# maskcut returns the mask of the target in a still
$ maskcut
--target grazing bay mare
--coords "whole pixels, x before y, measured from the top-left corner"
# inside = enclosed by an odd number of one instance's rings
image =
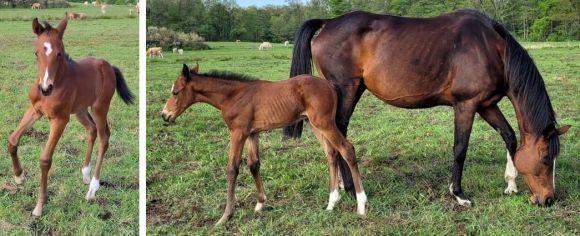
[[[228,220],[234,213],[235,201],[235,184],[239,169],[244,141],[246,146],[247,156],[247,164],[254,178],[257,190],[257,204],[255,208],[256,213],[261,210],[266,197],[259,171],[260,166],[259,151],[259,132],[283,127],[304,119],[308,118],[316,136],[324,148],[330,171],[330,194],[327,210],[332,210],[339,198],[338,189],[337,168],[335,159],[337,151],[345,158],[354,179],[354,187],[356,191],[358,205],[357,210],[358,214],[365,215],[366,196],[361,181],[353,146],[340,132],[336,126],[335,117],[337,99],[335,91],[331,83],[313,76],[307,75],[298,76],[293,79],[277,82],[255,80],[246,76],[220,72],[212,72],[205,74],[198,74],[199,66],[191,70],[184,64],[181,74],[174,83],[171,90],[172,94],[167,101],[162,112],[163,119],[167,122],[172,123],[192,104],[200,102],[207,103],[219,109],[230,132],[230,148],[227,167],[227,178],[228,186],[226,208],[223,215],[216,224],[221,224]]]
[[[71,114],[75,114],[77,118],[87,131],[87,150],[81,171],[83,176],[83,182],[90,185],[86,196],[87,200],[93,199],[100,186],[100,173],[104,156],[108,148],[108,143],[110,132],[107,120],[107,115],[112,97],[116,89],[119,95],[125,103],[129,104],[133,103],[133,96],[126,84],[121,71],[104,60],[92,58],[86,58],[79,61],[74,61],[66,54],[62,39],[67,25],[67,17],[66,14],[56,29],[46,22],[42,25],[34,18],[32,25],[33,31],[37,36],[35,51],[38,66],[37,83],[32,86],[28,95],[32,105],[26,112],[19,125],[8,139],[8,149],[12,159],[16,184],[23,184],[24,176],[18,157],[17,150],[21,136],[32,127],[34,123],[44,115],[48,118],[50,125],[50,134],[40,157],[41,179],[37,203],[32,213],[35,216],[40,216],[47,199],[47,181],[52,162],[52,156],[58,141],[63,132]],[[97,136],[99,140],[98,155],[92,179],[90,177],[90,162],[93,146]],[[91,113],[87,110],[91,106]]]
[[[313,19],[305,22],[296,34],[291,75],[311,74],[311,59],[322,77],[333,82],[337,88],[339,103],[337,110],[337,126],[346,135],[349,120],[363,92],[367,90],[386,103],[398,107],[413,109],[445,105],[453,107],[455,120],[454,143],[454,161],[450,191],[461,206],[472,203],[464,196],[461,184],[462,173],[474,116],[478,114],[500,133],[507,147],[507,166],[505,176],[508,186],[506,193],[518,192],[515,182],[518,170],[522,175],[532,194],[531,200],[541,205],[549,205],[554,201],[555,160],[559,150],[559,136],[567,131],[569,126],[557,128],[555,115],[542,78],[532,59],[503,26],[482,13],[474,10],[463,10],[432,18],[408,18],[373,14],[365,12],[354,12],[332,19]],[[514,106],[522,139],[521,146],[516,150],[517,141],[514,132],[497,105],[504,96],[508,97]],[[284,134],[294,137],[300,137],[302,122],[284,129]],[[347,190],[352,189],[348,172],[341,171]],[[311,45],[312,36],[321,28],[320,32]],[[342,171],[344,164],[338,159]]]

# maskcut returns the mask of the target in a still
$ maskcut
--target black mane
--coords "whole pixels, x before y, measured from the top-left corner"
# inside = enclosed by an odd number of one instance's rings
[[[254,81],[258,80],[257,78],[247,75],[232,72],[226,71],[211,70],[210,72],[198,74],[200,76],[216,78],[227,80],[240,81]]]
[[[543,79],[533,60],[528,53],[515,39],[504,26],[492,20],[492,26],[506,42],[505,55],[505,76],[509,87],[509,91],[513,96],[528,124],[531,132],[538,136],[542,136],[548,132],[557,128],[556,115],[554,111]],[[558,154],[560,149],[559,144],[559,139],[557,134],[553,134],[549,139],[549,154],[551,158],[555,158]]]

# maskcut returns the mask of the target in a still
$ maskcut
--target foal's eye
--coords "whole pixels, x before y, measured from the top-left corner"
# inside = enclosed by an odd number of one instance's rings
[[[34,54],[37,58],[38,56],[38,52],[36,51],[35,50]]]
[[[172,91],[172,93],[175,97],[176,96],[178,95],[180,91]]]
[[[57,57],[59,60],[62,56],[62,54],[60,53],[59,54],[58,52]]]

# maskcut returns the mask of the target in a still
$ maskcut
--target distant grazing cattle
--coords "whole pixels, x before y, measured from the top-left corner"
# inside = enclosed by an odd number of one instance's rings
[[[138,1],[135,6],[136,12],[138,14],[140,14],[140,6],[139,8],[140,4]]]
[[[93,7],[97,7],[98,5],[98,1],[93,1],[92,3]]]
[[[259,50],[265,50],[272,49],[272,44],[269,42],[263,42],[261,45],[260,43]]]
[[[176,54],[178,49],[177,48],[173,48],[172,51],[173,54]]]
[[[69,20],[81,20],[86,19],[86,15],[85,13],[81,13],[69,12],[67,17],[68,17]]]
[[[238,44],[242,41],[238,39],[239,40],[234,41],[237,43],[235,44]]]
[[[146,53],[146,56],[150,58],[154,56],[154,55],[158,55],[156,56],[163,58],[162,49],[161,47],[151,47],[153,48],[149,48]]]
[[[89,5],[88,1],[84,1],[84,6],[88,6]]]
[[[183,49],[178,49],[178,52],[181,56],[183,53]]]
[[[39,3],[34,3],[31,5],[31,9],[41,9],[41,4]]]
[[[133,14],[133,9],[131,9],[133,8],[129,9],[129,16],[132,16]]]
[[[101,6],[101,9],[102,15],[106,15],[106,13],[107,5],[103,2]]]
[[[284,44],[285,47],[288,47],[289,45],[289,41],[285,41]]]

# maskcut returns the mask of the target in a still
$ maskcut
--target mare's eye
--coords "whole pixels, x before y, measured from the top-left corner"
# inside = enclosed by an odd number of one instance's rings
[[[58,52],[57,57],[59,60],[62,56],[62,54],[60,53],[59,54]]]

